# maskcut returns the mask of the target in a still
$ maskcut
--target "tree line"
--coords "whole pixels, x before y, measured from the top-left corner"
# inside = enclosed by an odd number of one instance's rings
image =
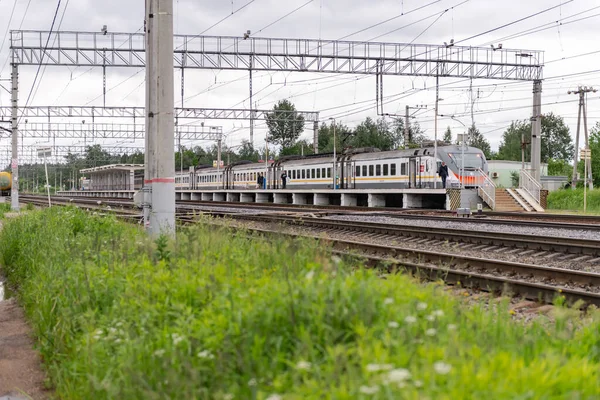
[[[318,128],[318,148],[320,153],[333,153],[335,135],[335,146],[338,153],[347,148],[357,148],[374,147],[384,151],[397,149],[421,147],[425,141],[431,140],[420,127],[417,121],[409,125],[409,140],[405,143],[403,118],[393,119],[367,117],[364,121],[352,128],[339,121],[322,122]],[[305,129],[305,120],[289,100],[281,100],[273,107],[273,111],[265,116],[268,130],[269,158],[293,155],[308,155],[313,153],[313,143],[300,137]],[[548,174],[571,176],[574,145],[568,128],[561,117],[549,112],[541,117],[541,161],[548,164]],[[476,125],[468,127],[468,145],[480,148],[489,160],[521,161],[523,148],[526,162],[530,159],[531,122],[526,120],[512,122],[504,132],[497,152],[492,151],[489,141]],[[120,163],[144,164],[144,154],[140,151],[130,154],[114,154],[98,145],[87,146],[85,154],[68,154],[64,163],[49,165],[49,180],[52,185],[56,176],[62,175],[63,181],[73,175],[72,171],[104,165]],[[192,166],[211,165],[217,160],[217,145],[207,147],[195,146],[176,149],[175,158],[176,169],[187,169]],[[225,164],[246,160],[255,162],[266,158],[265,147],[256,148],[246,140],[239,145],[231,147],[222,146],[222,159]],[[596,186],[600,186],[600,122],[590,131],[590,147],[592,151],[592,169]],[[40,164],[21,165],[21,182],[30,180],[32,184],[35,176],[43,176],[44,167]],[[453,133],[448,126],[441,140],[448,143],[457,143]],[[583,174],[583,163],[578,167]],[[580,145],[584,146],[582,136]]]

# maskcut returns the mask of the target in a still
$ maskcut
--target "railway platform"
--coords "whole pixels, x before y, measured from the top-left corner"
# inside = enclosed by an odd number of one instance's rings
[[[341,190],[325,189],[316,190],[288,189],[269,189],[227,190],[216,189],[204,190],[177,190],[176,195],[176,201],[200,201],[262,203],[305,205],[325,205],[404,208],[450,209],[450,198],[446,189],[345,189]],[[59,196],[80,197],[119,198],[133,199],[136,192],[135,190],[84,190],[82,191],[67,191],[59,192]]]

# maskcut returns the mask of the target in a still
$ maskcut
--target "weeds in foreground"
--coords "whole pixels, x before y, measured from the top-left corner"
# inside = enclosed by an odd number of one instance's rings
[[[556,313],[556,323],[548,327],[513,323],[505,303],[490,312],[482,307],[464,308],[438,285],[420,286],[404,276],[389,274],[383,279],[374,272],[350,267],[315,242],[268,239],[203,224],[180,231],[176,242],[148,240],[137,228],[121,224],[110,218],[89,217],[78,210],[53,208],[8,221],[0,235],[0,254],[9,280],[19,287],[19,296],[36,331],[39,346],[58,396],[65,399],[163,399],[283,399],[332,398],[363,399],[571,398],[590,399],[600,397],[600,322],[597,314],[590,314],[591,322],[579,325],[572,309]]]

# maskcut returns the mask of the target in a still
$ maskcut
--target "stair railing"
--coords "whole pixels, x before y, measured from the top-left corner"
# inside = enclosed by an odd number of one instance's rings
[[[493,210],[495,210],[495,204],[496,186],[494,183],[484,171],[480,169],[476,170],[481,178],[481,183],[478,188],[478,194],[489,207]]]
[[[538,181],[526,170],[522,169],[519,176],[519,187],[524,189],[537,203],[537,205],[540,205],[540,195],[542,187]]]

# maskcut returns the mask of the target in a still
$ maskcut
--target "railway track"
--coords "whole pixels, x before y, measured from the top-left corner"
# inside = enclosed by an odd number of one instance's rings
[[[330,244],[337,254],[347,257],[361,258],[368,265],[382,266],[390,270],[406,270],[422,278],[434,280],[442,279],[449,283],[477,287],[484,290],[509,292],[533,300],[552,302],[558,294],[564,296],[567,302],[573,304],[579,301],[600,306],[600,274],[496,259],[492,257],[475,257],[399,246],[393,243],[433,244],[451,240],[462,246],[470,246],[492,255],[500,249],[512,248],[509,251],[539,253],[545,257],[592,263],[600,262],[600,241],[508,234],[493,232],[473,232],[457,229],[439,231],[431,228],[411,227],[360,222],[338,221],[309,216],[285,215],[266,215],[231,213],[231,217],[238,221],[260,223],[263,227],[247,227],[263,234],[318,238]],[[177,219],[184,223],[193,223],[197,218],[196,209],[183,206],[178,212]],[[140,222],[139,210],[135,215],[131,210],[117,208],[110,211],[129,221]],[[383,245],[367,242],[373,238],[390,244]],[[88,200],[82,207],[94,209],[93,201]],[[327,237],[333,233],[343,234],[344,239]],[[40,199],[29,199],[25,201],[44,202]],[[110,202],[96,206],[101,208]],[[305,210],[305,214],[310,214],[310,210]],[[65,201],[60,204],[72,203]]]

